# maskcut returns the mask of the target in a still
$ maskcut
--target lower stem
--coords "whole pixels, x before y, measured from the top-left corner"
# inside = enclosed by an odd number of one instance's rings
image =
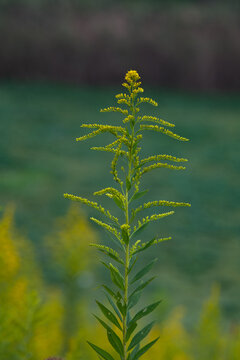
[[[125,306],[127,306],[128,300],[128,277],[129,259],[129,244],[127,244],[126,250],[125,269],[125,281],[124,298],[124,302]],[[127,315],[126,313],[123,317],[123,345],[124,355],[123,360],[127,360],[127,343],[126,339],[127,325]]]

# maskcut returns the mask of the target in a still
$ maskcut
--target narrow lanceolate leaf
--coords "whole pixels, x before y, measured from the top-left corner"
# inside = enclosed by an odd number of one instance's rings
[[[112,290],[107,286],[103,284],[102,285],[102,286],[113,299],[117,300],[117,296],[114,292],[113,290]]]
[[[138,359],[146,352],[156,343],[159,338],[158,336],[157,338],[149,343],[139,350],[136,354],[131,360],[136,360]]]
[[[106,294],[105,294],[110,304],[115,312],[119,318],[122,323],[122,317],[118,309],[112,299]]]
[[[150,216],[145,217],[147,218],[142,218],[141,221],[138,221],[138,227],[136,227],[135,225],[134,230],[130,237],[131,238],[134,236],[139,235],[139,233],[143,231],[150,222],[155,221],[156,221],[170,215],[173,215],[174,213],[174,211],[172,211],[168,212],[159,214],[154,214]]]
[[[132,256],[137,254],[137,253],[141,252],[145,250],[149,247],[153,245],[157,244],[161,242],[171,240],[172,238],[170,237],[166,237],[168,238],[160,238],[158,239],[154,238],[148,242],[142,244],[136,247],[136,249],[134,249],[131,253]]]
[[[124,301],[120,300],[117,301],[117,306],[120,311],[123,317],[124,316],[125,318],[126,314],[126,309],[127,311],[126,307],[126,303],[125,305]]]
[[[134,193],[134,194],[129,201],[130,204],[131,202],[140,198],[144,196],[149,190],[145,190],[140,192],[139,191]]]
[[[131,353],[129,353],[127,360],[133,360],[136,354],[139,350],[140,348],[140,344],[138,344],[133,350]]]
[[[128,310],[129,310],[136,305],[139,301],[141,296],[141,292],[137,292],[133,294],[131,295],[133,296],[129,297],[128,304]]]
[[[115,235],[113,236],[114,235],[109,232],[107,232],[107,234],[111,241],[113,241],[119,250],[121,250],[125,252],[125,247],[123,242],[121,238],[116,238]]]
[[[118,336],[114,331],[114,330],[109,327],[103,320],[98,317],[99,316],[94,315],[95,317],[100,323],[107,331],[108,340],[112,346],[117,352],[121,357],[123,354],[123,347],[122,342]]]
[[[138,344],[148,335],[152,328],[155,322],[152,322],[146,326],[135,335],[132,340],[128,348],[128,352],[130,350]]]
[[[122,264],[124,264],[124,262],[120,257],[120,256],[116,251],[109,247],[103,245],[97,244],[90,244],[90,246],[96,247],[98,251],[102,252],[103,253],[116,261]]]
[[[128,191],[131,189],[132,184],[129,178],[127,176],[126,181],[126,187]]]
[[[129,238],[130,226],[127,224],[123,224],[121,227],[122,232],[122,236],[123,242],[127,245],[129,242]]]
[[[122,330],[120,325],[117,319],[113,313],[106,307],[98,301],[96,301],[97,304],[105,317],[111,322],[115,325],[121,330]]]
[[[110,263],[109,269],[110,269],[112,281],[122,290],[124,290],[124,280],[121,274],[118,269],[111,264]]]
[[[99,347],[88,341],[86,342],[94,349],[96,353],[100,355],[102,359],[103,358],[105,360],[114,360],[114,358],[106,351]]]
[[[131,285],[132,284],[140,279],[149,272],[157,260],[158,259],[155,259],[153,260],[147,265],[137,273],[131,281]]]
[[[154,303],[144,308],[137,313],[130,322],[130,323],[134,322],[133,323],[137,321],[143,317],[147,316],[149,314],[153,311],[154,311],[156,307],[160,304],[161,300],[159,301]]]
[[[121,357],[123,356],[123,352],[124,352],[122,343],[120,339],[112,329],[111,329],[107,331],[107,335],[109,342],[115,350],[120,356]]]
[[[148,221],[144,223],[140,223],[139,225],[134,231],[131,235],[130,238],[134,237],[134,236],[138,235],[149,225],[149,221]]]
[[[129,298],[129,302],[130,302],[132,297],[135,296],[136,293],[140,292],[149,284],[157,277],[155,276],[151,278],[144,282],[141,282],[139,286],[133,291]]]
[[[133,333],[137,326],[137,323],[136,322],[132,322],[130,321],[128,326],[127,328],[126,337],[126,341],[128,341],[132,333]]]
[[[133,256],[139,252],[140,252],[147,249],[149,247],[150,247],[156,238],[153,238],[153,239],[149,241],[146,243],[141,244],[141,240],[139,240],[134,244],[130,250],[130,252],[131,256]],[[139,244],[141,245],[138,245]]]
[[[132,256],[131,257],[129,265],[128,274],[130,274],[130,273],[134,267],[137,261],[138,257]]]

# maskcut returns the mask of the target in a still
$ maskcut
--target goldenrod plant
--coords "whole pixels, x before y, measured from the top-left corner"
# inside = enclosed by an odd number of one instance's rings
[[[153,327],[154,321],[138,331],[138,321],[149,314],[159,305],[160,301],[155,302],[145,307],[136,313],[132,313],[132,310],[138,302],[142,291],[154,278],[152,277],[143,282],[142,279],[150,270],[154,264],[155,260],[146,265],[133,275],[135,265],[140,254],[150,247],[172,238],[171,237],[163,238],[153,237],[150,241],[143,242],[139,238],[140,233],[152,222],[174,214],[174,211],[161,212],[140,218],[140,214],[146,209],[165,206],[169,207],[190,206],[190,203],[161,200],[144,202],[139,206],[134,206],[134,201],[146,195],[149,190],[142,190],[140,186],[142,177],[147,173],[158,168],[166,168],[176,170],[184,170],[185,166],[177,165],[187,161],[187,159],[165,154],[152,155],[146,158],[140,157],[142,137],[145,131],[156,131],[181,141],[188,141],[188,139],[174,133],[168,129],[175,125],[154,116],[140,115],[140,104],[148,103],[154,106],[158,106],[157,102],[150,98],[140,96],[144,91],[141,86],[140,77],[136,70],[129,70],[125,77],[123,85],[127,92],[116,95],[117,103],[121,106],[104,108],[100,112],[119,112],[124,116],[123,125],[101,124],[82,124],[82,128],[92,129],[91,132],[76,139],[78,141],[83,141],[104,133],[112,134],[114,141],[107,145],[99,147],[92,147],[93,150],[109,152],[114,154],[111,166],[111,172],[116,183],[116,187],[108,187],[97,191],[93,194],[100,196],[104,195],[113,200],[122,211],[125,219],[121,222],[117,217],[98,203],[79,196],[68,194],[63,195],[68,199],[79,201],[93,208],[106,217],[106,221],[94,217],[90,219],[100,226],[110,234],[114,247],[97,244],[91,244],[101,252],[109,257],[112,262],[101,262],[109,270],[114,288],[103,285],[112,309],[97,300],[98,305],[102,314],[106,319],[96,318],[105,329],[109,342],[122,360],[136,360],[155,344],[157,338],[143,346],[139,346]],[[113,360],[112,355],[101,347],[89,342],[90,346],[94,349],[101,359]],[[121,164],[121,159],[126,160]]]
[[[174,210],[154,214],[140,218],[141,213],[148,209],[166,207],[191,206],[189,203],[163,200],[147,201],[138,206],[134,206],[136,200],[146,196],[148,190],[141,189],[141,181],[143,176],[153,170],[160,168],[166,168],[174,170],[184,170],[185,166],[178,163],[185,163],[187,159],[165,154],[152,155],[145,158],[140,156],[141,150],[141,142],[145,131],[153,131],[158,132],[180,141],[188,141],[188,139],[168,130],[176,125],[154,116],[140,115],[140,105],[147,103],[153,106],[158,106],[157,102],[150,98],[141,96],[144,90],[141,86],[140,77],[136,70],[129,70],[126,75],[123,86],[127,92],[116,95],[118,106],[111,106],[99,111],[104,112],[119,112],[124,116],[122,125],[102,124],[81,124],[82,128],[91,129],[91,132],[76,139],[78,141],[86,140],[101,134],[107,133],[113,135],[113,142],[107,145],[99,147],[92,147],[93,150],[113,153],[113,159],[111,165],[111,171],[117,187],[109,187],[96,191],[93,195],[100,196],[105,195],[114,201],[121,210],[124,216],[122,221],[98,203],[79,196],[64,194],[66,198],[83,203],[97,210],[100,214],[105,216],[106,221],[91,216],[91,220],[100,226],[110,234],[113,246],[108,246],[97,244],[91,244],[110,258],[111,262],[101,262],[109,270],[114,288],[103,285],[109,302],[109,307],[97,300],[97,304],[105,319],[95,316],[106,331],[109,342],[119,356],[121,360],[137,360],[156,343],[158,337],[142,346],[142,342],[146,338],[155,323],[151,322],[139,330],[138,322],[156,309],[160,301],[155,302],[134,313],[133,309],[139,301],[142,291],[155,277],[151,277],[143,282],[143,277],[148,273],[155,263],[155,259],[134,274],[135,266],[140,255],[150,247],[172,238],[170,237],[154,237],[144,243],[139,237],[142,231],[152,222],[174,214]],[[104,349],[92,343],[88,342],[102,360],[114,360],[113,356]]]

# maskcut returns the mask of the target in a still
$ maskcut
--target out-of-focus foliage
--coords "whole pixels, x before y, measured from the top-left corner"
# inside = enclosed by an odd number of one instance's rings
[[[49,256],[50,268],[54,272],[56,272],[61,283],[62,294],[65,308],[63,323],[64,343],[64,349],[68,347],[71,336],[77,328],[79,318],[77,314],[82,311],[78,301],[83,300],[82,294],[89,281],[89,274],[87,271],[92,264],[93,252],[89,244],[97,241],[95,232],[89,225],[84,215],[79,211],[79,207],[75,206],[71,206],[66,216],[57,219],[53,231],[45,240],[45,247]]]
[[[50,253],[50,256],[55,267],[57,266],[60,272],[60,276],[62,276],[62,280],[69,284],[69,281],[77,281],[82,272],[87,270],[91,263],[91,256],[92,250],[89,246],[89,244],[94,242],[96,238],[96,234],[89,225],[84,215],[80,213],[77,206],[71,206],[67,215],[57,220],[55,226],[55,230],[50,235],[46,237],[46,247]]]
[[[13,212],[12,208],[8,208],[2,216],[0,224],[0,243],[1,249],[0,268],[1,268],[0,279],[0,359],[25,360],[41,360],[51,351],[55,352],[60,350],[61,338],[59,331],[59,321],[62,315],[62,307],[60,304],[60,297],[52,294],[48,292],[42,281],[41,271],[37,265],[33,248],[31,243],[17,232],[13,224]]]
[[[86,345],[86,340],[95,341],[100,345],[107,342],[101,330],[91,318],[90,311],[90,305],[84,300],[84,296],[75,295],[79,300],[78,305],[73,298],[74,318],[69,319],[77,321],[77,326],[69,337],[64,330],[66,316],[68,312],[65,300],[65,294],[60,283],[50,284],[43,280],[40,267],[37,262],[31,242],[19,233],[16,229],[13,222],[13,208],[8,208],[2,215],[0,221],[0,270],[0,358],[6,360],[43,360],[50,356],[62,355],[66,360],[92,360],[96,359],[94,352]],[[164,319],[159,327],[155,327],[151,337],[160,336],[159,343],[148,352],[143,360],[239,360],[240,356],[240,327],[238,323],[229,325],[222,321],[219,299],[219,286],[213,286],[210,298],[205,301],[198,321],[191,331],[186,330],[183,324],[187,311],[181,307],[174,308]],[[81,237],[81,230],[79,234],[79,242],[83,243],[78,249],[79,262],[88,257],[88,243],[95,234],[84,218],[76,209],[70,209],[69,213],[63,218],[56,222],[55,231],[46,239],[47,246],[54,239],[59,242],[59,252],[67,254],[72,252],[70,248],[74,243],[75,229],[85,229],[85,237]],[[58,261],[52,256],[52,266],[62,267],[62,274],[66,273],[68,263]],[[78,277],[93,265],[84,261],[85,265],[78,269]],[[72,305],[69,297],[68,307]],[[64,233],[67,241],[63,241]],[[66,229],[70,229],[69,234]]]

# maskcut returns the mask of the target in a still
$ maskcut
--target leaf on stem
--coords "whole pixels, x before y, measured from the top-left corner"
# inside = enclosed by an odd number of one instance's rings
[[[98,317],[99,316],[94,315],[95,317],[103,327],[107,330],[107,334],[108,338],[109,341],[112,346],[117,352],[121,357],[123,354],[123,347],[122,342],[119,337],[114,331],[114,330],[109,327],[103,320]]]
[[[133,333],[137,326],[137,323],[136,322],[132,322],[130,321],[127,328],[126,337],[126,341],[128,341],[132,333]]]
[[[131,360],[136,360],[138,359],[147,351],[156,343],[159,338],[158,336],[157,338],[149,343],[139,350],[136,354]]]
[[[119,318],[122,323],[122,317],[117,307],[114,303],[112,299],[105,293],[106,296],[110,304],[115,312]]]
[[[144,289],[147,285],[153,281],[156,277],[155,276],[151,278],[145,282],[142,282],[133,292],[130,296],[129,298],[129,302],[130,304],[132,300],[132,296],[133,297],[138,293]]]
[[[130,350],[138,344],[148,335],[152,328],[155,322],[154,321],[150,323],[142,329],[135,335],[131,341],[131,342],[128,348],[128,352]]]
[[[145,190],[143,191],[139,191],[135,192],[133,196],[131,198],[129,202],[130,203],[133,201],[138,199],[144,196],[149,190]]]
[[[98,354],[105,360],[114,360],[114,358],[106,351],[99,347],[88,341],[87,342],[93,349]]]
[[[117,286],[122,290],[124,290],[124,280],[122,275],[121,274],[119,270],[110,263],[109,266],[109,268],[111,275],[112,280],[115,284]]]
[[[97,304],[105,317],[111,322],[115,325],[121,330],[122,330],[122,329],[117,319],[113,313],[106,307],[101,303],[98,301],[96,301]]]
[[[130,322],[130,324],[136,322],[143,317],[147,316],[149,314],[153,311],[154,311],[157,306],[161,303],[161,299],[160,301],[154,303],[144,308],[137,313]]]
[[[120,256],[116,251],[109,247],[103,245],[97,244],[90,244],[90,246],[96,247],[98,251],[102,252],[103,253],[116,261],[122,264],[124,264],[124,262],[120,257]]]
[[[157,260],[157,258],[153,260],[147,265],[137,273],[131,281],[131,285],[132,284],[140,279],[149,272]]]
[[[168,238],[160,238],[158,239],[154,238],[148,242],[146,243],[144,243],[139,246],[137,246],[137,248],[133,250],[133,252],[131,254],[132,256],[147,249],[149,247],[153,245],[157,244],[161,242],[171,240],[172,238],[170,237],[166,237]]]

